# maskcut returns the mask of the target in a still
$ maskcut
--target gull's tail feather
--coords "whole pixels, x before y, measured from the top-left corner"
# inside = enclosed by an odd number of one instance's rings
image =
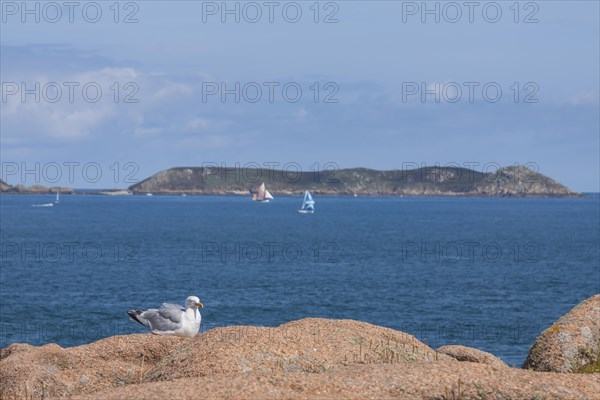
[[[143,312],[140,310],[128,310],[128,312],[127,312],[131,319],[139,323],[144,326],[146,326],[144,323],[139,320],[137,316],[141,314]]]

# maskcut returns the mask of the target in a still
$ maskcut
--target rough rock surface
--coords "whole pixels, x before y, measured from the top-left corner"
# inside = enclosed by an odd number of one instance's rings
[[[436,350],[439,353],[447,355],[459,361],[462,361],[478,363],[487,364],[499,367],[509,367],[502,360],[490,353],[476,349],[460,345],[449,345],[441,347]]]
[[[351,320],[305,319],[284,324],[276,328],[260,327],[231,327],[214,329],[179,347],[165,358],[153,369],[148,372],[148,379],[153,380],[169,380],[186,377],[211,375],[215,374],[257,371],[262,373],[285,372],[305,372],[318,373],[327,371],[337,365],[392,363],[422,361],[431,361],[450,358],[439,354],[410,335],[391,329]]]
[[[455,399],[462,398],[522,398],[597,399],[600,392],[600,374],[562,374],[538,372],[487,364],[457,361],[453,358],[433,350],[410,335],[390,329],[352,320],[305,319],[273,327],[236,326],[212,329],[193,338],[185,338],[139,334],[110,337],[90,344],[66,349],[54,344],[37,347],[24,344],[13,344],[0,352],[0,398],[13,399],[86,398],[91,399],[222,398],[240,399],[377,398]]]
[[[141,382],[140,378],[146,370],[168,354],[171,349],[182,343],[183,338],[159,336],[149,334],[141,335],[114,336],[87,345],[63,349],[54,343],[38,347],[23,344],[13,344],[2,350],[0,357],[0,398],[49,398],[86,393]]]
[[[498,169],[496,172],[487,174],[485,178],[475,184],[475,191],[477,195],[486,196],[513,197],[559,196],[569,196],[571,193],[568,188],[550,178],[536,172],[531,169],[524,166],[511,166]]]
[[[523,368],[539,371],[570,372],[576,372],[581,368],[590,364],[598,363],[600,356],[600,293],[584,301],[563,316],[537,338],[530,350]]]
[[[233,374],[253,371],[264,374],[295,372],[322,373],[341,365],[411,362],[419,361],[452,360],[446,356],[438,354],[411,335],[362,322],[346,320],[304,319],[284,324],[276,328],[245,326],[235,326],[212,329],[191,339],[143,334],[115,336],[86,345],[64,349],[55,344],[36,347],[24,344],[14,344],[2,350],[0,357],[0,397],[29,394],[46,395],[53,397],[81,394],[137,383],[221,374]]]
[[[499,368],[482,364],[439,361],[433,363],[423,362],[368,365],[340,366],[323,373],[310,373],[306,372],[265,374],[256,372],[179,379],[174,381],[157,382],[129,386],[82,397],[86,399],[196,399],[200,398],[215,399],[371,399],[434,399],[438,400],[471,399],[532,399],[597,400],[600,392],[600,376],[567,374],[543,373],[511,368]]]

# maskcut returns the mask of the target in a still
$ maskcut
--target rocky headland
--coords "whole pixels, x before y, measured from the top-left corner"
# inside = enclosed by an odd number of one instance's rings
[[[391,329],[351,320],[303,319],[275,327],[235,326],[211,329],[191,339],[143,334],[114,336],[82,346],[66,348],[53,344],[36,347],[25,344],[12,344],[0,352],[0,399],[39,399],[62,398],[85,399],[151,399],[164,398],[193,399],[199,398],[224,399],[366,399],[598,399],[600,391],[600,370],[598,362],[600,295],[596,295],[582,303],[554,324],[535,341],[524,368],[510,367],[490,353],[458,345],[432,349],[411,335]]]

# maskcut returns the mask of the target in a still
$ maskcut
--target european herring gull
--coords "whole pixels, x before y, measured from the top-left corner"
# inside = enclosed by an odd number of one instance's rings
[[[153,334],[164,335],[172,335],[190,337],[195,336],[199,331],[201,320],[201,316],[198,308],[204,307],[197,296],[190,296],[186,299],[185,308],[175,304],[164,303],[161,308],[157,309],[139,310],[129,310],[128,315],[135,321],[150,329]]]

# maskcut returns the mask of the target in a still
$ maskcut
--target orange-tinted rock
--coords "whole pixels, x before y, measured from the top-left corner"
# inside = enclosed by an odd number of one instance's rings
[[[389,397],[412,398],[493,398],[499,394],[504,398],[594,398],[594,394],[600,392],[600,376],[596,374],[583,375],[541,373],[503,366],[500,374],[498,366],[471,362],[458,362],[453,358],[431,349],[410,335],[391,329],[351,320],[303,319],[272,328],[267,327],[235,326],[213,329],[192,338],[138,334],[111,337],[86,345],[64,349],[54,343],[39,347],[15,343],[2,350],[0,364],[0,398],[19,398],[36,399],[80,396],[84,398],[107,399],[127,398],[136,399],[175,398],[289,398],[293,399],[324,398],[384,398]],[[490,356],[482,357],[482,352],[477,354],[477,359],[490,361]]]
[[[459,361],[473,362],[478,363],[487,364],[499,367],[509,367],[502,360],[490,353],[469,347],[458,345],[447,345],[439,348],[435,351],[449,356]]]
[[[539,371],[570,372],[577,372],[581,367],[598,361],[600,357],[600,294],[591,297],[578,305],[542,333],[536,340],[530,350],[523,368]]]

